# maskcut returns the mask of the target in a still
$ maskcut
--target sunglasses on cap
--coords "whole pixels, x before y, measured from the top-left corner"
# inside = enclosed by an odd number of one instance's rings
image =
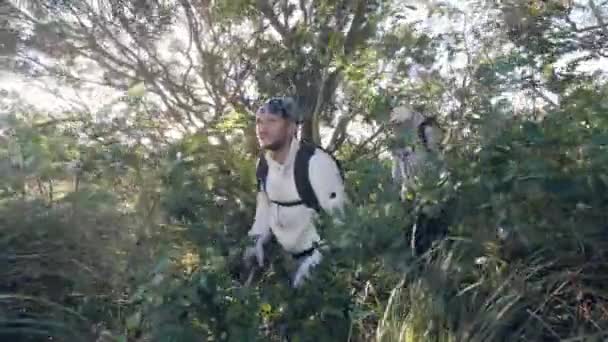
[[[297,118],[293,114],[288,107],[288,105],[283,99],[279,98],[272,98],[263,105],[258,109],[257,113],[263,113],[276,114],[288,120],[292,120],[298,122]]]

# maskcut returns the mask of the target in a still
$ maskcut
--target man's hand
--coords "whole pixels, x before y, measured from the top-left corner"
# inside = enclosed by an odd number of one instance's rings
[[[293,281],[293,287],[298,288],[304,281],[309,275],[312,269],[321,262],[322,258],[322,254],[316,249],[312,254],[304,259],[298,268],[295,274]]]
[[[252,245],[245,249],[243,257],[246,265],[249,269],[252,265],[252,261],[254,258],[256,259],[259,267],[263,267],[264,259],[264,244],[268,241],[270,237],[270,233],[266,233],[268,234],[258,235],[252,236]]]

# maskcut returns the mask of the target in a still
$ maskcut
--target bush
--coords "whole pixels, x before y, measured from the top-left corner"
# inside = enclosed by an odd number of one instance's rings
[[[321,233],[331,246],[313,279],[298,291],[288,287],[293,264],[275,243],[268,251],[269,265],[255,275],[252,286],[245,286],[241,257],[254,209],[254,158],[238,146],[216,145],[200,134],[189,136],[170,148],[167,155],[147,164],[139,153],[115,149],[116,154],[131,160],[121,174],[121,182],[112,189],[102,157],[85,178],[88,185],[62,198],[39,198],[7,192],[0,208],[1,256],[8,261],[0,270],[0,302],[0,335],[27,342],[43,335],[66,340],[91,340],[103,329],[108,337],[147,341],[198,341],[202,339],[233,341],[278,341],[286,335],[297,341],[433,341],[598,340],[607,334],[608,320],[606,286],[608,238],[605,234],[608,178],[606,152],[608,125],[599,106],[600,94],[583,86],[562,99],[562,107],[539,122],[521,118],[506,122],[476,146],[457,146],[447,150],[443,159],[449,173],[446,179],[427,181],[401,201],[391,181],[388,162],[367,157],[354,157],[358,152],[347,144],[341,152],[351,202],[342,225],[335,225],[325,218],[320,219]],[[449,231],[420,254],[411,250],[412,227],[422,212]],[[101,172],[100,182],[94,181],[93,170]],[[489,131],[481,121],[479,131]]]
[[[176,327],[201,325],[197,331],[217,338],[254,340],[268,337],[256,327],[268,325],[275,337],[286,331],[299,340],[341,340],[345,335],[354,340],[402,341],[435,340],[480,341],[551,340],[601,334],[606,330],[605,289],[602,274],[606,273],[606,180],[605,138],[608,126],[600,117],[584,115],[595,109],[592,99],[585,102],[589,107],[581,107],[582,93],[575,93],[564,101],[564,110],[550,114],[545,121],[514,120],[487,139],[479,149],[455,148],[447,152],[444,159],[450,174],[448,179],[419,188],[412,199],[402,203],[390,183],[388,165],[363,158],[345,162],[350,197],[354,199],[343,226],[323,225],[322,233],[332,247],[315,279],[295,294],[287,288],[288,268],[280,252],[253,288],[244,289],[230,268],[242,251],[242,241],[253,213],[253,202],[238,206],[243,197],[253,198],[253,186],[233,185],[209,166],[218,150],[204,149],[205,154],[192,153],[191,165],[179,172],[189,180],[170,184],[172,196],[181,188],[203,200],[188,200],[197,214],[184,222],[194,236],[201,263],[198,271],[178,280],[179,286],[157,309],[175,313],[175,293],[191,293],[194,297],[182,300],[187,320],[174,323]],[[420,212],[435,207],[450,234],[424,254],[417,256],[410,249],[411,228]],[[221,161],[230,170],[245,170],[254,160],[223,151]],[[212,177],[218,186],[203,186],[206,177]],[[342,327],[343,337],[332,336],[337,327]],[[242,173],[243,179],[254,179],[250,171]],[[588,123],[581,125],[578,115],[584,116]],[[175,336],[165,330],[156,336]],[[209,171],[196,174],[202,165]],[[216,209],[220,199],[226,204]]]

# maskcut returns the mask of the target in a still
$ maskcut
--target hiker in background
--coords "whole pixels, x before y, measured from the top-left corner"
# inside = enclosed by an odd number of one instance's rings
[[[425,252],[436,239],[444,237],[447,233],[447,225],[444,221],[444,211],[440,204],[421,203],[417,194],[422,186],[433,186],[438,185],[440,179],[445,176],[441,163],[441,153],[440,148],[443,137],[443,132],[434,118],[427,117],[407,106],[398,106],[391,112],[391,124],[393,132],[393,144],[391,148],[392,158],[392,177],[400,195],[401,200],[405,202],[411,202],[416,211],[416,220],[412,228],[411,239],[411,247],[415,255],[419,255]]]
[[[331,155],[315,145],[297,139],[297,129],[300,122],[293,100],[288,98],[272,98],[256,111],[256,133],[262,152],[257,163],[256,175],[258,182],[255,219],[248,235],[251,239],[251,245],[244,252],[245,261],[256,261],[261,268],[264,263],[264,248],[273,236],[281,247],[290,254],[298,265],[292,279],[292,285],[295,289],[300,286],[314,267],[322,261],[321,247],[322,240],[315,226],[317,215],[322,211],[335,217],[342,211],[345,200],[344,180],[339,164]]]
[[[401,197],[407,196],[407,192],[413,190],[420,179],[431,171],[434,176],[438,176],[436,168],[431,165],[437,159],[440,154],[440,147],[443,136],[442,132],[438,124],[434,118],[428,118],[406,106],[399,106],[394,109],[391,114],[391,124],[394,135],[394,143],[391,150],[393,160],[392,175],[394,181],[399,187]]]

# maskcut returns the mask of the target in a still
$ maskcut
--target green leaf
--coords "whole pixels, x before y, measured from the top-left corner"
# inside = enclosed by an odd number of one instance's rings
[[[578,188],[576,183],[572,180],[567,178],[549,179],[545,180],[544,185],[544,189],[548,192],[550,192],[565,198],[570,197],[578,192]]]
[[[534,143],[538,143],[544,141],[544,136],[538,124],[528,121],[522,125],[523,131],[527,140]]]
[[[546,64],[542,69],[542,73],[545,78],[550,79],[553,75],[553,71],[554,69],[553,64]]]
[[[139,98],[144,96],[145,94],[145,84],[142,80],[142,82],[137,83],[130,87],[127,91],[127,95],[130,97],[135,98]]]
[[[126,322],[126,326],[128,330],[133,330],[139,327],[141,322],[142,316],[141,312],[139,310],[127,318]]]

